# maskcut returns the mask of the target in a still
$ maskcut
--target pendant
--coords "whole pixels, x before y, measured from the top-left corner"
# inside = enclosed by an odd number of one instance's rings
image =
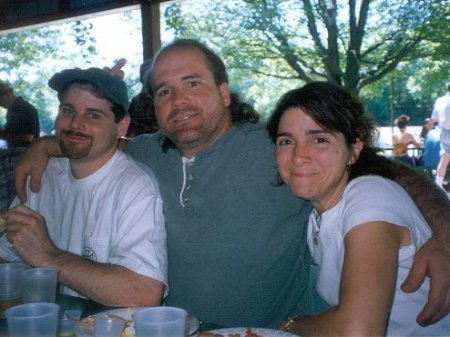
[[[320,224],[321,218],[320,214],[316,211],[314,209],[313,213],[314,212],[313,230],[313,241],[314,245],[318,246],[319,244],[319,240]]]
[[[319,231],[314,228],[313,231],[313,241],[314,245],[318,246],[319,244],[318,235],[319,237]]]

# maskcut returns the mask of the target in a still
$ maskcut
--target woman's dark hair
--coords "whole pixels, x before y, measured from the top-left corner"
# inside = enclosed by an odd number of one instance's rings
[[[383,165],[379,165],[379,149],[374,147],[374,142],[378,134],[374,122],[365,112],[362,102],[353,94],[342,87],[326,82],[311,82],[300,88],[289,91],[280,98],[276,106],[274,111],[268,121],[267,129],[274,143],[277,137],[279,123],[281,118],[285,111],[291,108],[298,108],[302,110],[318,124],[329,131],[342,133],[348,146],[354,145],[357,139],[361,140],[365,144],[357,161],[351,166],[350,173],[350,179],[354,178],[361,175],[374,174],[380,175],[391,179],[396,176],[397,165],[394,163],[390,164],[388,159]]]
[[[159,50],[154,59],[152,67],[146,85],[151,91],[151,85],[153,81],[153,67],[161,55],[166,51],[177,48],[186,48],[195,49],[201,52],[205,57],[206,62],[209,69],[212,72],[215,83],[218,86],[224,83],[228,83],[228,76],[225,65],[220,57],[203,43],[194,39],[176,39]],[[250,104],[243,102],[238,94],[234,92],[231,92],[231,102],[229,108],[231,115],[231,119],[233,123],[254,123],[258,122],[260,117],[257,111]],[[163,145],[163,150],[166,151],[170,148],[176,148],[172,141],[166,138],[166,139]]]
[[[425,118],[422,124],[422,128],[420,133],[420,137],[424,139],[427,135],[429,131],[427,127],[425,126],[433,119],[429,118]],[[434,126],[433,127],[434,129]]]

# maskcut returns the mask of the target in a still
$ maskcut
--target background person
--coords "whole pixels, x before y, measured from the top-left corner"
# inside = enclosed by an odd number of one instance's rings
[[[440,140],[440,130],[436,129],[434,120],[431,118],[426,118],[424,121],[422,130],[421,135],[422,139],[423,147],[420,160],[422,165],[426,168],[432,178],[436,174],[436,170],[440,160],[440,153],[441,149]]]
[[[397,160],[401,161],[412,166],[415,166],[415,158],[408,155],[408,148],[410,144],[414,145],[417,148],[421,148],[422,144],[420,138],[413,134],[407,131],[407,127],[410,121],[410,117],[406,115],[402,114],[394,121],[398,129],[396,131],[392,136],[393,153],[393,157]]]
[[[365,113],[362,103],[343,89],[326,82],[312,82],[298,89],[292,90],[281,97],[268,124],[268,129],[275,144],[278,169],[281,179],[297,197],[310,200],[314,208],[309,218],[308,231],[308,244],[318,268],[317,292],[332,306],[329,310],[316,316],[293,318],[282,324],[284,329],[305,336],[337,335],[342,336],[417,336],[446,335],[450,330],[450,315],[430,327],[421,327],[415,319],[428,295],[429,287],[428,279],[415,293],[407,294],[400,289],[412,265],[414,254],[431,236],[432,231],[408,194],[395,182],[377,175],[382,171],[387,176],[391,175],[392,166],[373,168],[373,161],[377,155],[373,145],[376,127]]]
[[[127,86],[123,81],[97,68],[91,68],[86,70],[70,69],[55,74],[49,81],[49,86],[57,91],[60,102],[59,111],[55,124],[57,139],[64,157],[51,159],[43,177],[45,187],[38,193],[27,192],[28,201],[24,206],[16,199],[6,214],[7,230],[0,242],[0,257],[7,261],[21,260],[34,267],[54,267],[58,269],[60,282],[64,285],[63,293],[75,296],[85,296],[106,305],[119,306],[147,306],[160,305],[167,280],[167,266],[166,237],[160,192],[153,173],[135,162],[117,149],[117,140],[125,135],[129,123]]]
[[[16,195],[15,190],[14,178],[15,176],[14,168],[16,162],[23,152],[24,148],[20,147],[15,148],[7,149],[0,149],[0,214],[6,211],[10,207],[11,203]]]
[[[434,129],[435,125],[435,123],[433,119],[431,118],[425,118],[422,124],[422,128],[419,137],[420,135],[420,137],[422,141],[422,144],[426,136],[430,130]]]
[[[13,90],[7,83],[0,81],[0,106],[7,109],[6,119],[6,123],[3,130],[0,131],[0,138],[5,139],[9,148],[16,147],[25,147],[29,145],[33,139],[39,138],[40,130],[38,113],[35,107],[21,97],[15,95]]]
[[[437,185],[441,187],[443,186],[443,182],[445,178],[448,164],[450,160],[450,81],[447,85],[447,91],[448,91],[445,95],[438,98],[435,103],[431,118],[438,123],[441,130],[440,139],[442,149],[439,163],[437,169],[435,180]]]
[[[141,92],[130,101],[129,114],[131,119],[130,126],[127,133],[127,137],[134,137],[144,133],[155,133],[159,128],[155,113],[155,109],[152,88],[146,88],[145,84],[147,78],[148,72],[151,67],[152,61],[151,59],[147,59],[140,65],[140,75],[139,79],[143,86]]]
[[[282,320],[291,315],[311,312],[311,292],[309,276],[311,257],[306,242],[306,222],[311,209],[309,203],[293,196],[287,188],[278,188],[271,183],[277,175],[274,154],[274,146],[267,134],[265,123],[258,123],[258,116],[252,107],[239,101],[230,91],[226,69],[222,60],[205,45],[195,40],[179,39],[162,48],[155,57],[149,81],[154,93],[157,118],[161,129],[157,134],[139,136],[127,142],[126,152],[151,167],[158,179],[164,204],[168,243],[170,292],[164,303],[184,308],[204,322],[225,326],[278,327]],[[420,203],[424,213],[435,226],[436,234],[416,256],[416,267],[404,285],[404,290],[413,291],[427,274],[434,278],[429,300],[419,318],[425,325],[438,320],[449,311],[448,285],[450,260],[446,247],[448,230],[446,220],[450,218],[449,200],[433,183],[407,167],[382,158],[395,165],[397,179],[401,180]],[[32,190],[40,189],[40,172],[45,165],[48,153],[57,154],[61,151],[53,138],[45,138],[32,146],[21,159],[17,169],[17,188],[23,201],[24,176],[31,173]]]

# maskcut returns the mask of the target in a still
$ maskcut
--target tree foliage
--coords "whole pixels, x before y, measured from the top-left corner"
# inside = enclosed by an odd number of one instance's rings
[[[228,0],[220,1],[202,0],[172,3],[165,11],[166,24],[174,31],[175,36],[199,38],[220,52],[232,73],[236,72],[252,87],[251,79],[255,79],[253,83],[266,81],[270,78],[278,78],[285,88],[315,80],[324,80],[342,85],[359,94],[367,91],[368,96],[377,94],[383,98],[383,109],[390,109],[384,93],[392,76],[400,78],[395,83],[411,83],[403,76],[406,72],[412,76],[416,65],[435,65],[442,62],[442,57],[449,54],[450,38],[448,24],[450,17],[450,0]],[[406,99],[405,89],[399,87],[399,100]],[[426,76],[427,70],[420,75]]]
[[[203,11],[184,3],[178,3],[169,7],[166,12],[167,23],[180,36],[195,36],[221,46],[221,52],[227,59],[229,66],[284,79],[298,79],[305,82],[320,79],[343,85],[355,92],[366,86],[379,80],[396,69],[401,62],[443,53],[437,49],[448,49],[448,21],[450,17],[450,0],[349,0],[345,1],[331,0],[241,0],[239,1],[200,1],[205,7]]]
[[[57,26],[51,26],[14,33],[0,35],[0,79],[8,82],[13,88],[16,94],[29,101],[38,109],[41,129],[48,133],[53,129],[57,103],[56,95],[47,85],[48,79],[56,72],[76,62],[80,64],[86,63],[92,55],[96,53],[95,46],[95,40],[90,33],[92,26],[87,22],[77,21],[68,24]],[[3,113],[1,125],[5,122]]]

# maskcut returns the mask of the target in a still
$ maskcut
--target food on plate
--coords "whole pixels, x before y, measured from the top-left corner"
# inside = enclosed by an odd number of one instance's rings
[[[106,316],[109,316],[107,317],[114,318],[124,321],[125,325],[125,327],[131,326],[133,324],[133,320],[127,319],[124,318],[118,315],[114,314],[110,314]]]
[[[135,337],[134,327],[132,329],[133,321],[125,318],[119,315],[113,314],[109,314],[106,316],[113,318],[119,319],[124,321],[125,322],[125,326],[124,330],[121,335],[121,337]],[[91,315],[82,319],[80,322],[82,325],[93,326],[95,322],[95,315]],[[132,311],[134,309],[128,308],[128,310]]]
[[[245,335],[242,336],[241,334],[237,333],[227,334],[227,336],[225,336],[221,334],[216,334],[208,332],[204,332],[197,335],[197,337],[264,337],[253,332],[251,328],[246,328],[246,330]]]
[[[2,217],[0,217],[0,233],[6,230],[6,220]]]

